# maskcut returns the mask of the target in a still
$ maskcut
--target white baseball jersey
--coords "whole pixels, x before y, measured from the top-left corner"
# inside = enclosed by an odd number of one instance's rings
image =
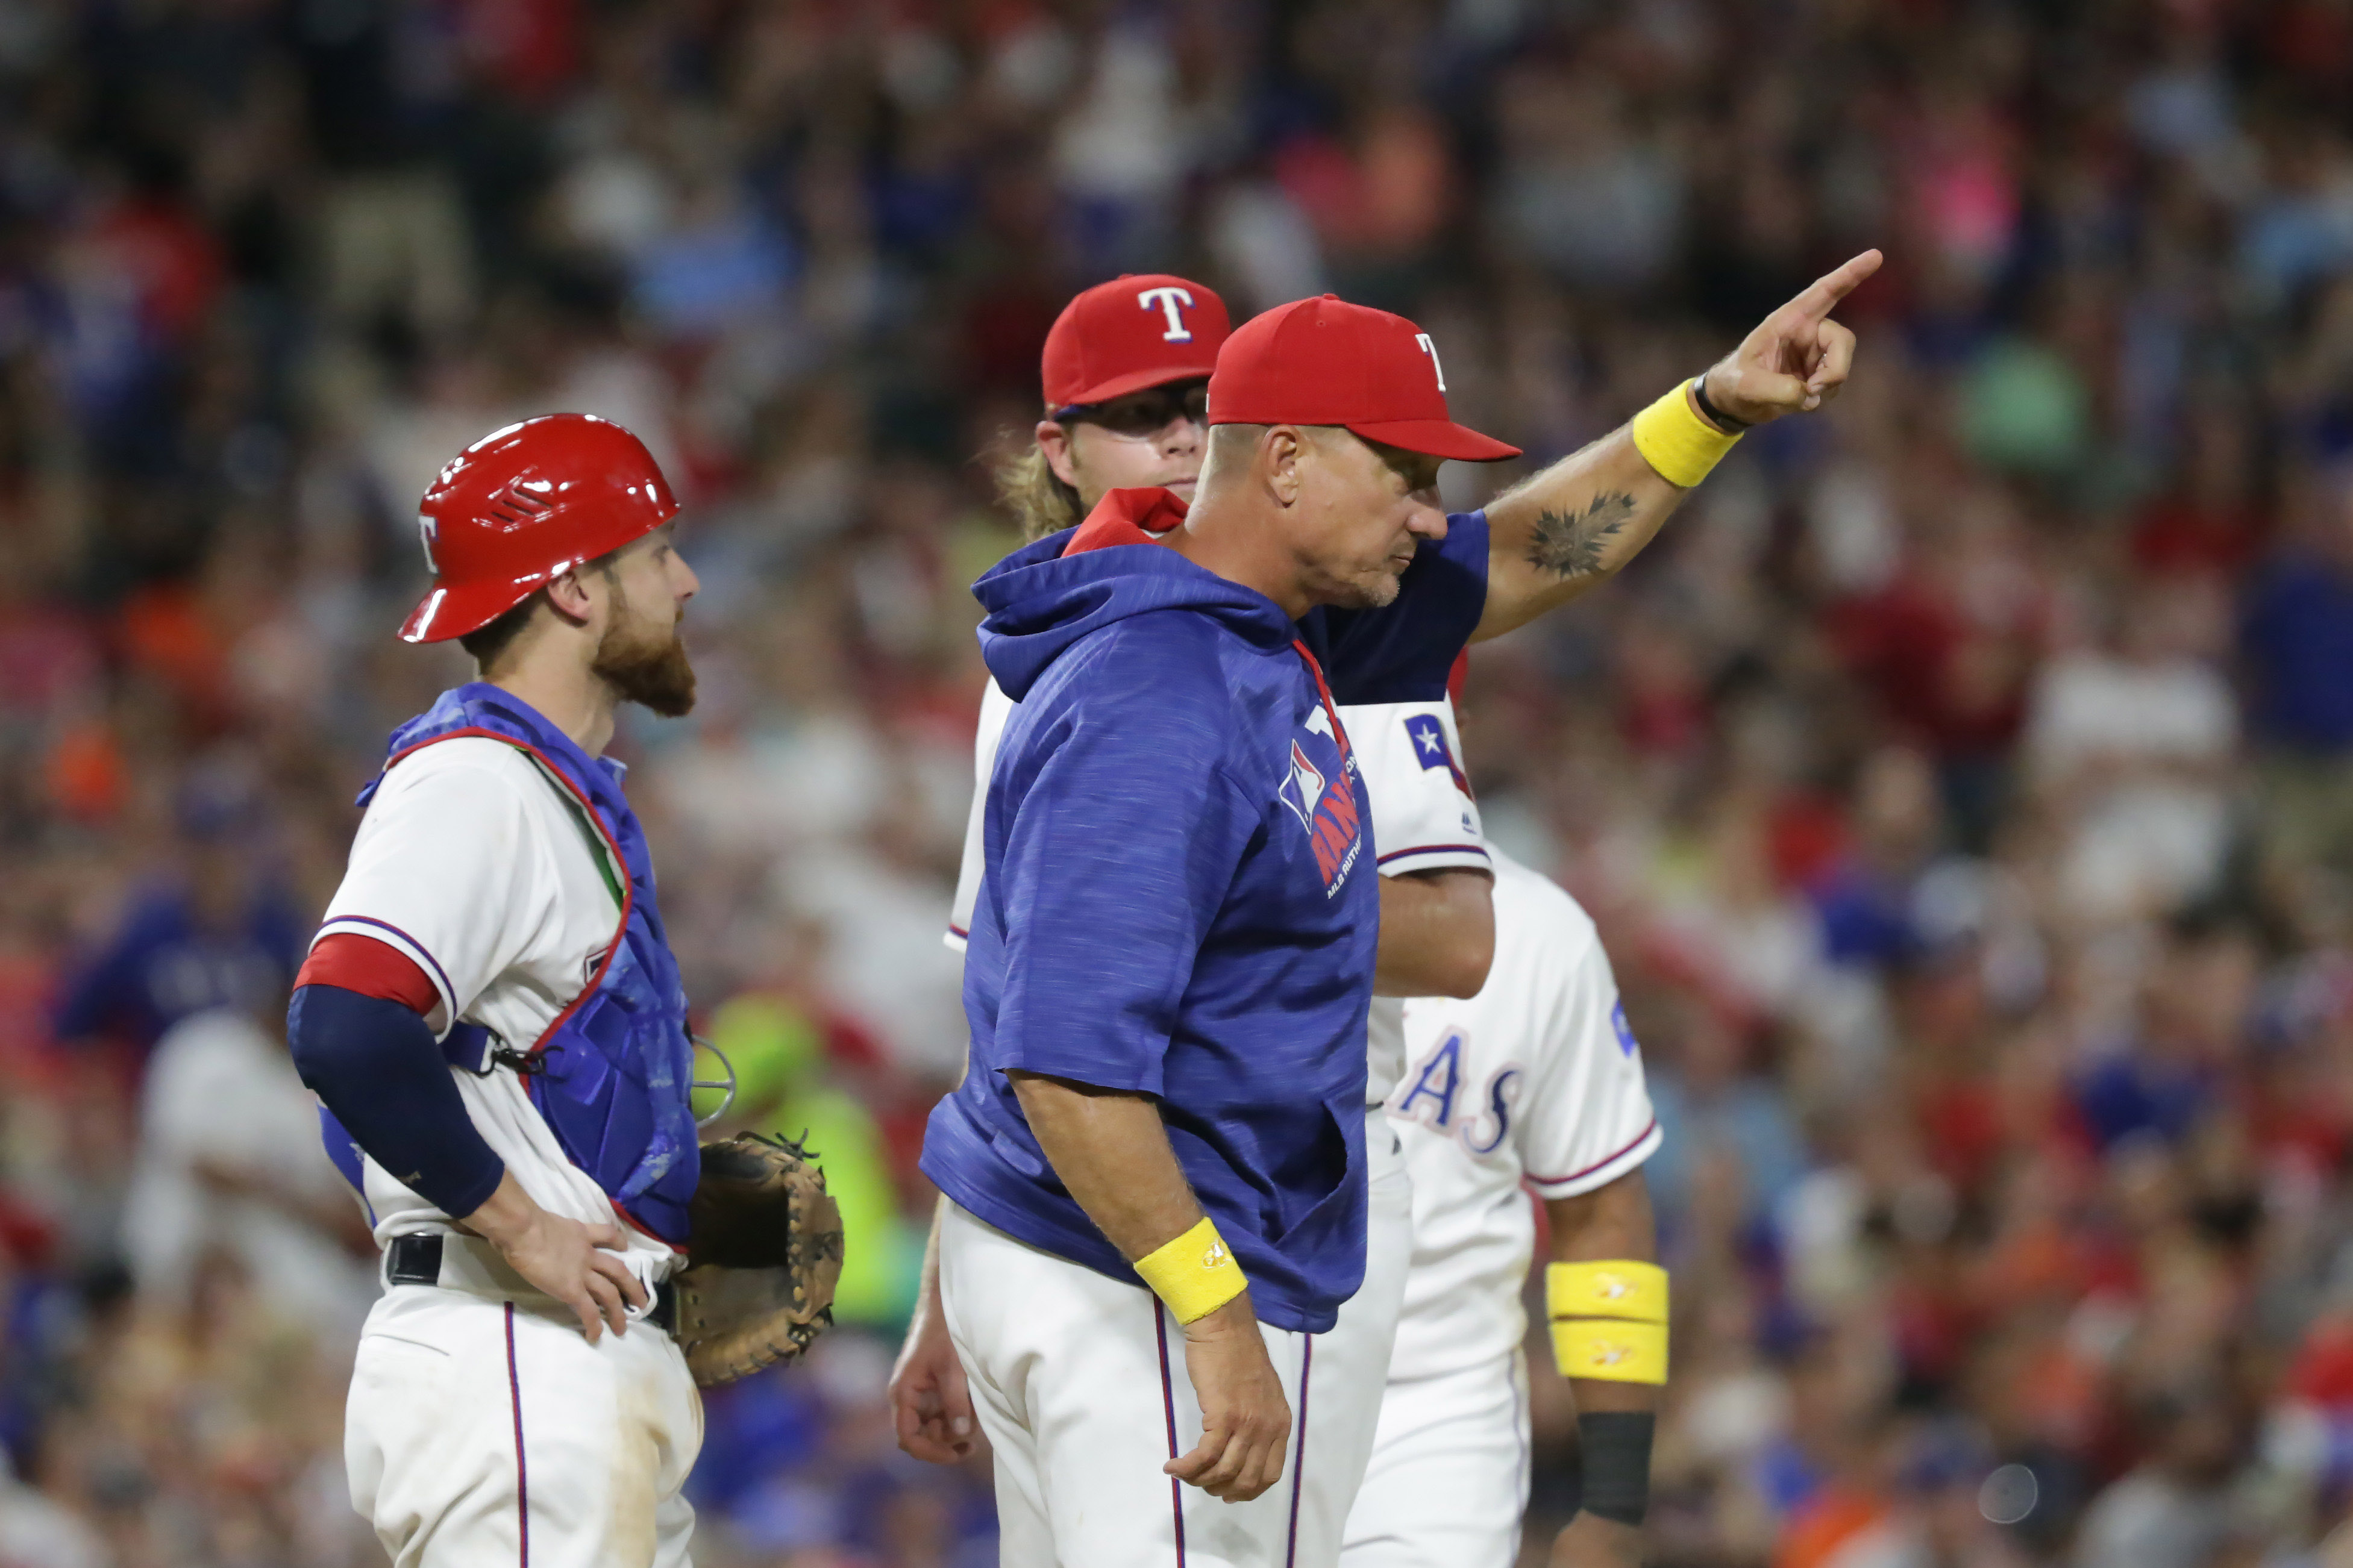
[[[468,735],[428,744],[390,769],[361,823],[346,872],[317,934],[346,931],[383,941],[412,960],[431,979],[440,1000],[427,1020],[438,1038],[459,1020],[482,1025],[518,1050],[536,1041],[586,984],[615,936],[620,905],[565,795],[526,752],[501,741]],[[537,1204],[550,1212],[591,1224],[615,1221],[615,1207],[594,1179],[569,1161],[514,1071],[501,1067],[483,1076],[450,1068],[473,1125]],[[380,1245],[404,1233],[452,1230],[451,1218],[364,1155],[364,1194]],[[666,1244],[625,1224],[630,1265],[649,1286],[668,1273],[674,1254]]]
[[[1636,1045],[1593,921],[1566,890],[1494,850],[1496,952],[1485,986],[1471,999],[1415,998],[1403,1006],[1409,1064],[1388,1111],[1403,1140],[1414,1188],[1414,1252],[1390,1373],[1392,1384],[1484,1365],[1505,1368],[1527,1331],[1521,1293],[1532,1262],[1535,1222],[1523,1184],[1546,1199],[1572,1196],[1599,1188],[1645,1163],[1662,1141]]]
[[[1474,797],[1459,764],[1461,749],[1451,702],[1440,701],[1342,706],[1338,710],[1363,772],[1371,805],[1377,867],[1385,877],[1448,868],[1488,869],[1489,857]],[[984,694],[976,743],[976,784],[946,943],[959,952],[965,947],[982,873],[986,795],[1002,733],[1014,707],[992,678]],[[1403,1068],[1406,1048],[1402,1001],[1376,996],[1368,1020],[1368,1105],[1378,1105],[1389,1094]]]

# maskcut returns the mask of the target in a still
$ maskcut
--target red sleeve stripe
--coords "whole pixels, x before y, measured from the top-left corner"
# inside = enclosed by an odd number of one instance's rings
[[[354,931],[332,931],[319,939],[311,948],[296,978],[295,986],[324,983],[364,995],[396,1002],[428,1018],[441,1004],[441,994],[431,976],[409,956],[386,942]]]
[[[1638,1151],[1660,1131],[1655,1116],[1634,1140],[1615,1152],[1580,1170],[1560,1176],[1546,1176],[1531,1173],[1525,1179],[1532,1184],[1538,1186],[1556,1186],[1585,1179],[1603,1171]]]

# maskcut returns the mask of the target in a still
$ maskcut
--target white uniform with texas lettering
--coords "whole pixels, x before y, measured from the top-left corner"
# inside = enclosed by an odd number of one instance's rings
[[[1379,1110],[1405,1068],[1407,1041],[1404,1003],[1375,997],[1368,1026],[1367,1136],[1369,1213],[1366,1278],[1329,1332],[1315,1337],[1304,1391],[1285,1383],[1295,1415],[1314,1407],[1316,1431],[1334,1435],[1322,1452],[1286,1455],[1286,1475],[1296,1474],[1301,1551],[1295,1562],[1269,1568],[1310,1568],[1320,1543],[1321,1562],[1331,1563],[1369,1458],[1412,1246],[1413,1195],[1400,1142]],[[1475,805],[1455,760],[1460,754],[1451,702],[1342,706],[1338,710],[1366,778],[1373,816],[1373,841],[1383,875],[1459,868],[1487,870],[1490,859]],[[976,789],[947,943],[962,952],[978,892],[985,795],[1011,704],[992,679],[984,697],[976,750]],[[1088,1486],[1084,1476],[1019,1489],[1029,1492]]]
[[[416,1232],[447,1235],[440,1285],[391,1285],[368,1315],[347,1405],[345,1447],[354,1506],[372,1521],[396,1568],[675,1568],[685,1563],[693,1515],[681,1490],[702,1443],[701,1403],[681,1353],[667,1334],[643,1321],[590,1345],[572,1311],[525,1283],[486,1244],[458,1233],[450,1218],[363,1154],[361,1189],[379,1245]],[[424,970],[439,996],[427,1022],[438,1037],[459,1021],[482,1025],[508,1042],[535,1042],[579,993],[616,939],[620,905],[565,795],[526,752],[498,740],[460,736],[425,746],[390,770],[366,813],[318,937],[350,931],[387,943]],[[450,1068],[473,1125],[539,1206],[586,1223],[615,1223],[616,1210],[596,1181],[569,1162],[513,1069],[498,1067],[482,1075]],[[669,1246],[624,1224],[628,1262],[650,1293],[678,1258]]]
[[[1661,1142],[1637,1047],[1592,920],[1565,890],[1498,851],[1493,853],[1496,951],[1486,985],[1472,999],[1415,998],[1403,1007],[1409,1064],[1387,1112],[1403,1138],[1413,1186],[1413,1257],[1372,1459],[1346,1528],[1345,1568],[1505,1568],[1516,1562],[1528,1489],[1528,1415],[1523,1294],[1535,1248],[1535,1218],[1528,1192],[1556,1199],[1593,1191],[1641,1166]]]

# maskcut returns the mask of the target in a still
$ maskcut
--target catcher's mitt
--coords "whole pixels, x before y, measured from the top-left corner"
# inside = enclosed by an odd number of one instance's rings
[[[824,1186],[821,1172],[800,1143],[747,1132],[702,1147],[701,1177],[690,1208],[689,1266],[677,1279],[677,1339],[698,1385],[723,1384],[801,1353],[832,1321],[831,1305],[843,1261],[843,1234],[838,1206]]]

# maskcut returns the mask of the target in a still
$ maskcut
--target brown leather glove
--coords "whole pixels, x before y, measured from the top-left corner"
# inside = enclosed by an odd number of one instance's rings
[[[797,1142],[748,1132],[702,1147],[701,1178],[690,1207],[689,1266],[678,1279],[678,1341],[697,1384],[714,1387],[800,1355],[832,1321],[832,1303],[843,1261],[843,1235],[839,1209],[811,1156]]]

